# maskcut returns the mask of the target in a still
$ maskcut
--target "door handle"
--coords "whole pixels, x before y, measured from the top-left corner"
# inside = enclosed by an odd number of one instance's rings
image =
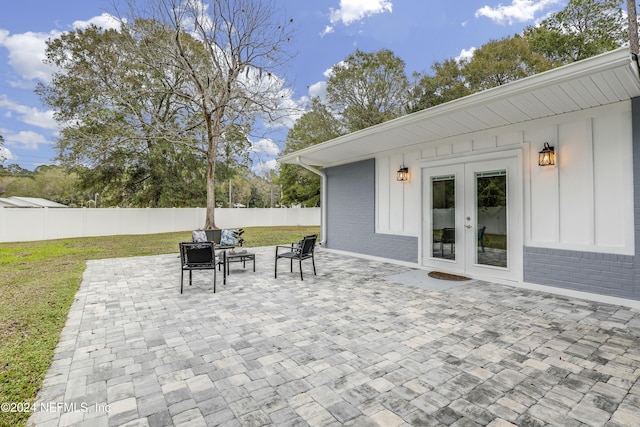
[[[472,227],[472,225],[468,224],[464,226],[468,229],[471,229]]]

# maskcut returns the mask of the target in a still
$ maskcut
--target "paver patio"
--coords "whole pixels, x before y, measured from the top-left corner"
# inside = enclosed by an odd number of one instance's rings
[[[90,261],[51,365],[28,425],[45,426],[302,426],[379,425],[528,426],[639,426],[640,420],[640,314],[639,310],[479,281],[467,282],[437,292],[384,279],[408,271],[407,267],[319,251],[316,256],[317,277],[305,261],[304,282],[282,262],[276,280],[273,276],[274,248],[256,248],[256,272],[234,265],[225,287],[219,275],[218,292],[212,293],[212,271],[194,272],[194,285],[179,293],[180,268],[177,253],[171,255]]]

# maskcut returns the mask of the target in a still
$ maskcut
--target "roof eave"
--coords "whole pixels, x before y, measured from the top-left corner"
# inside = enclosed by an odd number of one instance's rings
[[[385,131],[396,129],[419,121],[435,119],[459,112],[518,95],[562,84],[572,80],[613,69],[628,67],[629,80],[640,92],[640,76],[638,72],[638,65],[632,58],[628,48],[621,48],[597,56],[538,74],[501,86],[493,88],[404,116],[324,142],[283,156],[276,160],[280,163],[293,164],[297,163],[297,159],[302,159],[320,151],[329,149]],[[324,167],[351,162],[358,159],[351,158],[346,160],[315,165]],[[371,156],[363,155],[363,159]]]

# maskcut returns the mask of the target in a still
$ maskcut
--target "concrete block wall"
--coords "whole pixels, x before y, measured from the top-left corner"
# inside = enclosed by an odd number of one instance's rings
[[[333,249],[358,253],[414,263],[418,263],[418,238],[413,236],[404,236],[375,233],[375,158],[354,163],[325,169],[327,176],[327,228],[326,247]]]
[[[575,251],[541,248],[526,247],[524,254],[524,282],[534,283],[593,293],[625,298],[640,299],[640,295],[637,294],[635,279],[636,272],[635,257],[628,255],[609,254]]]

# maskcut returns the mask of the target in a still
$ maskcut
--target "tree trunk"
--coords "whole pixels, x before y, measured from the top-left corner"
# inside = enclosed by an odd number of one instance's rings
[[[627,0],[628,18],[628,29],[630,44],[630,52],[637,55],[639,50],[638,31],[636,5],[635,0]]]
[[[204,228],[206,230],[218,229],[215,223],[215,166],[217,154],[217,140],[213,137],[209,137],[209,143],[207,159],[207,197],[206,216]]]

